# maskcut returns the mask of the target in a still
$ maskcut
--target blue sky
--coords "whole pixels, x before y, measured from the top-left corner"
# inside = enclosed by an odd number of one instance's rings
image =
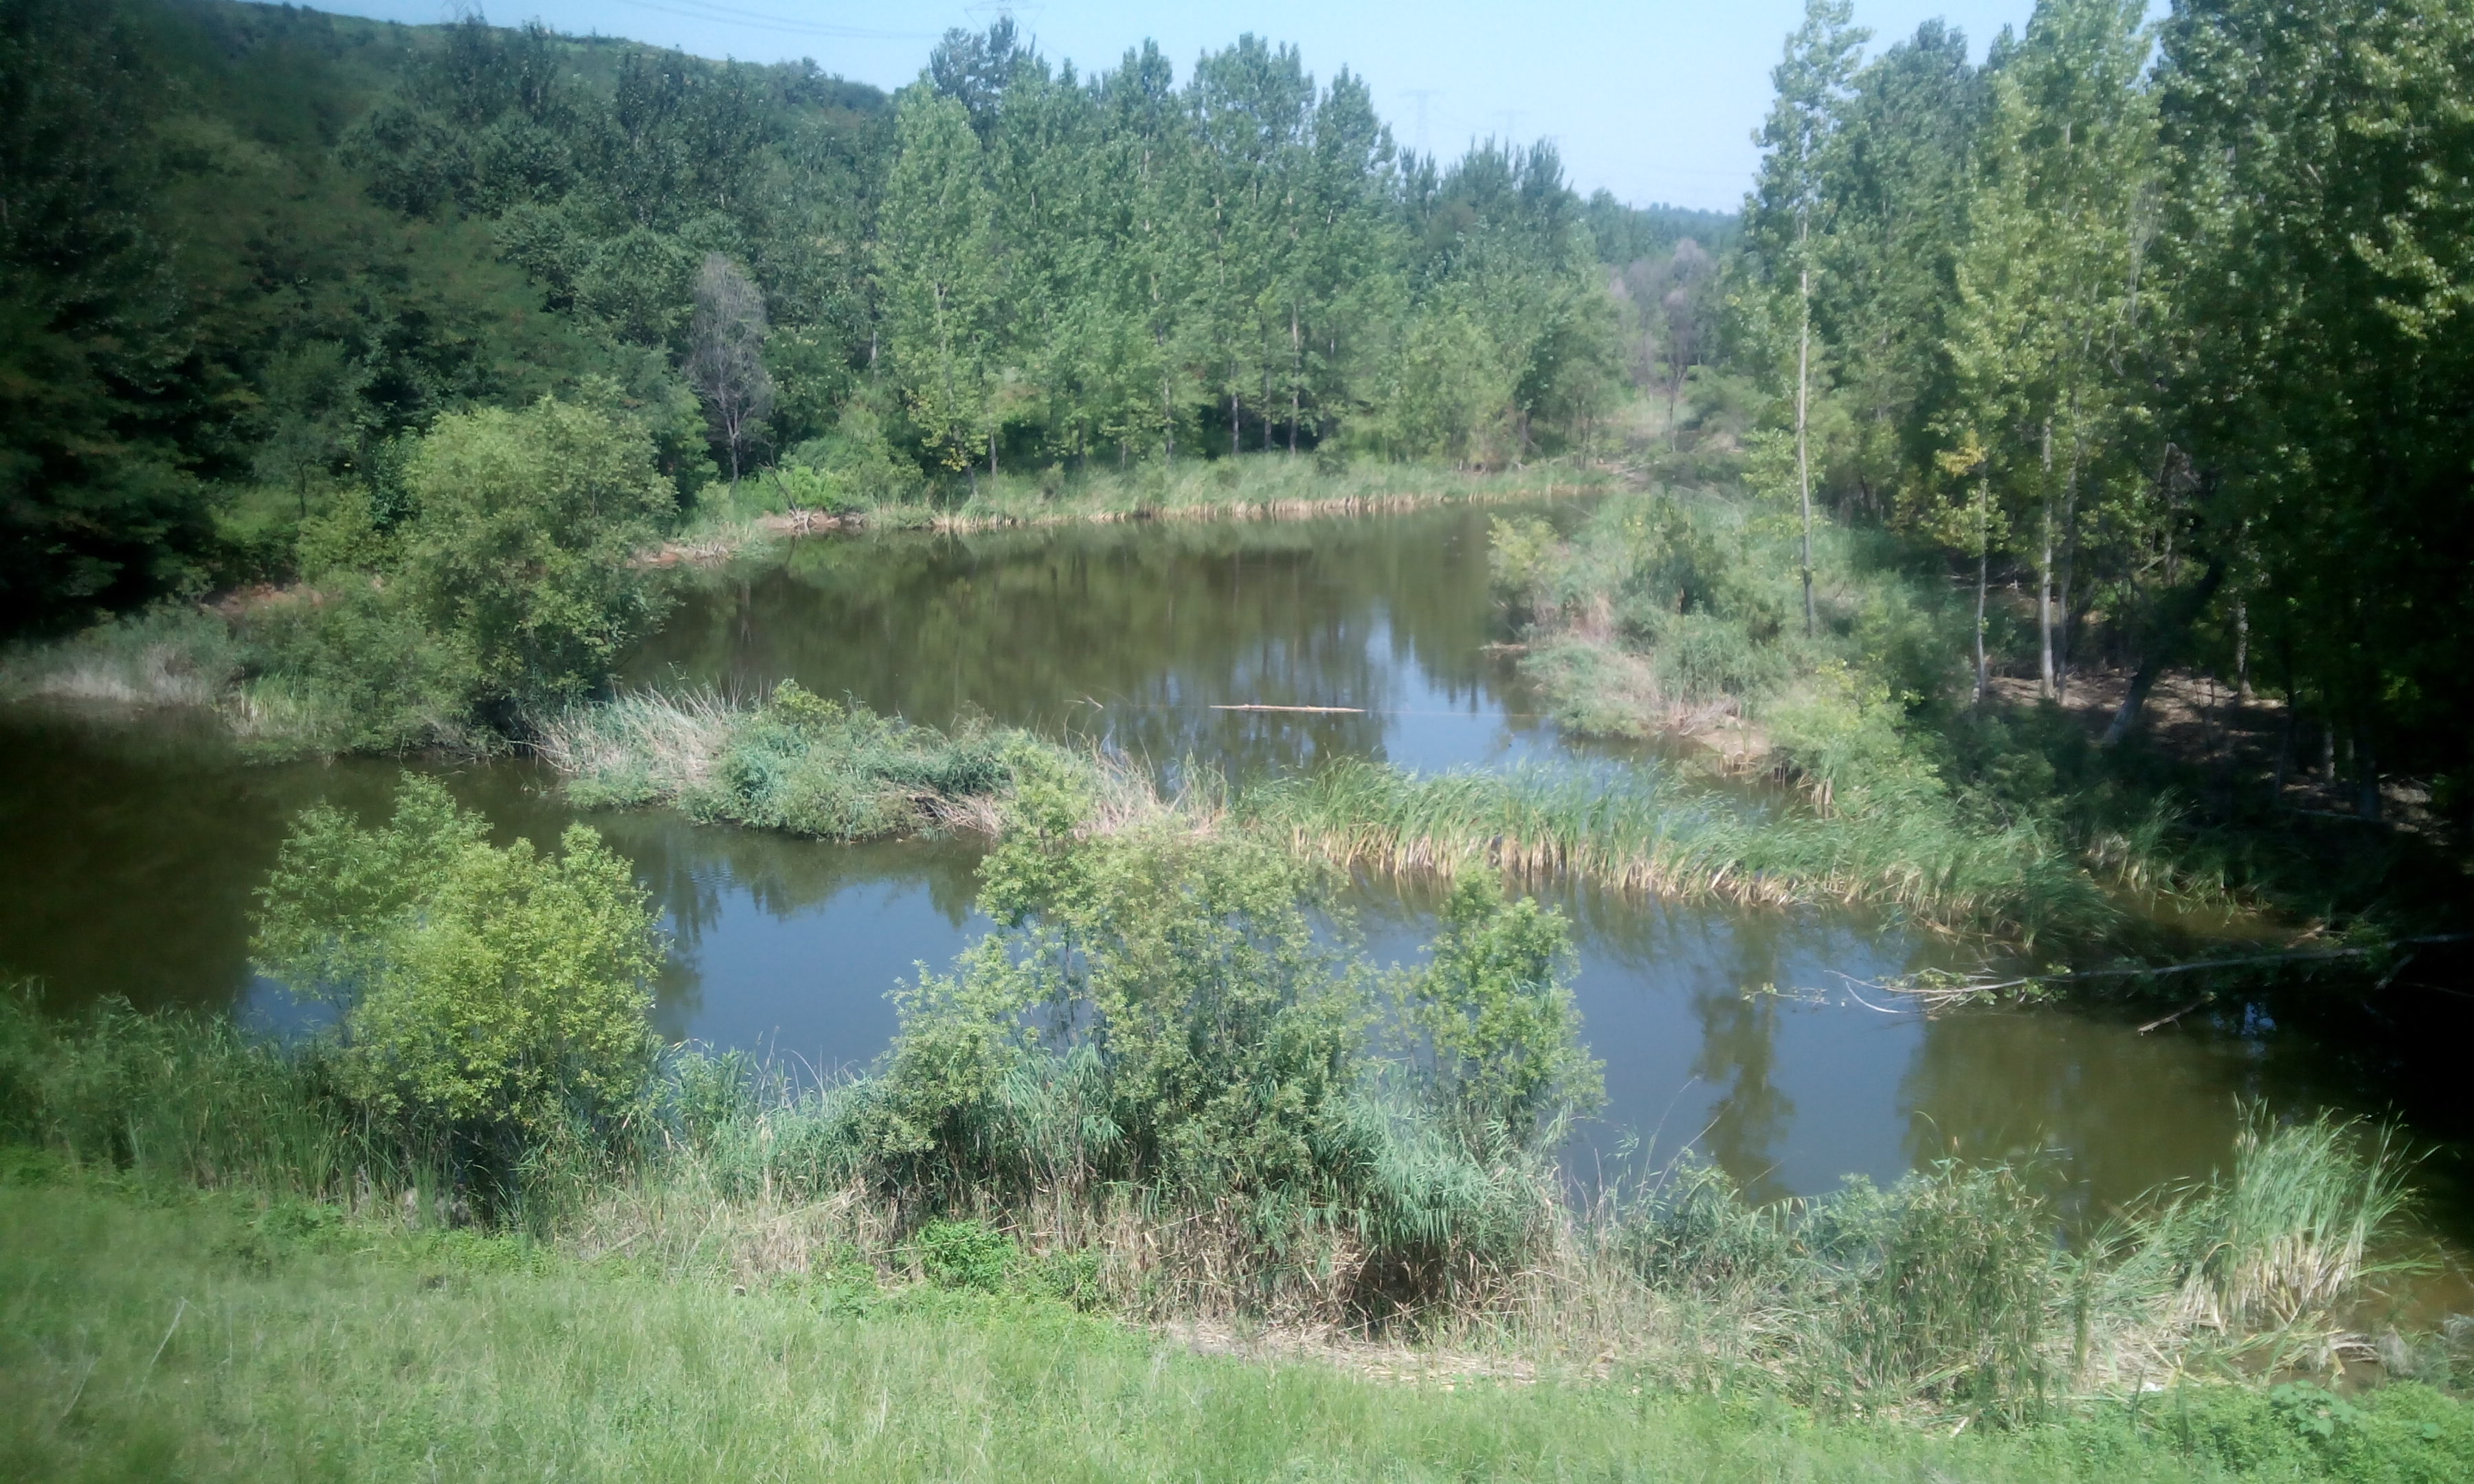
[[[1585,192],[1603,186],[1629,201],[1727,208],[1738,204],[1758,154],[1749,138],[1768,106],[1770,70],[1803,0],[1735,0],[1735,4],[1580,0],[1521,6],[1441,0],[1420,4],[1354,0],[1252,0],[1243,6],[1056,0],[1009,8],[1050,59],[1104,66],[1146,36],[1157,39],[1183,74],[1199,52],[1225,45],[1244,31],[1299,46],[1306,67],[1324,80],[1344,64],[1366,79],[1402,143],[1419,143],[1419,91],[1424,91],[1425,140],[1449,155],[1479,134],[1555,139],[1573,183]],[[812,56],[826,70],[891,88],[916,77],[936,36],[949,26],[982,27],[1001,12],[997,5],[934,0],[497,0],[486,12],[501,25],[538,17],[560,31],[621,36],[709,56],[765,61]],[[1977,55],[2002,25],[2024,26],[2032,0],[1857,0],[1856,20],[1874,31],[1877,48],[1937,14],[1961,26]],[[319,8],[417,23],[450,18],[468,7],[457,0],[322,0]]]

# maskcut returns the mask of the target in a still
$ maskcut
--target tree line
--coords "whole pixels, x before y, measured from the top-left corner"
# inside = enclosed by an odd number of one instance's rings
[[[1807,499],[1896,525],[1949,553],[1977,591],[2009,577],[2030,597],[2039,689],[2065,698],[2089,666],[2117,664],[2131,677],[2112,735],[2128,731],[2164,667],[2202,659],[2241,693],[2270,686],[2292,703],[2282,768],[2316,761],[2353,780],[2365,814],[2377,814],[2384,769],[2464,777],[2470,687],[2459,639],[2468,617],[2467,425],[2474,388],[2464,332],[2474,139],[2458,103],[2474,78],[2474,23],[2457,7],[2345,0],[2183,0],[2152,27],[2137,0],[2041,0],[2022,32],[2003,31],[1977,63],[1957,30],[1936,20],[1869,57],[1847,0],[1812,0],[1784,50],[1739,254],[1727,265],[1729,357],[1771,392],[1770,436],[1792,453]]]
[[[1253,453],[1429,459],[1487,468],[1589,444],[1619,395],[1637,333],[1607,292],[1607,268],[1725,231],[1729,218],[1577,196],[1551,146],[1479,141],[1451,162],[1397,148],[1356,75],[1312,76],[1295,50],[1247,36],[1179,73],[1153,44],[1086,76],[1028,47],[1009,22],[946,36],[914,84],[890,96],[804,63],[756,67],[481,21],[416,29],[221,0],[12,0],[0,13],[7,171],[0,251],[11,325],[0,514],[11,529],[0,591],[8,627],[77,620],[164,593],[289,575],[296,530],[336,489],[366,489],[382,526],[409,511],[401,472],[419,435],[445,414],[556,397],[620,408],[648,433],[684,508],[706,483],[783,462],[930,491],[964,491],[989,471]]]

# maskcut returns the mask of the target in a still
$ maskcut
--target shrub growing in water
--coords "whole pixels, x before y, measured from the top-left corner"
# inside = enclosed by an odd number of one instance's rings
[[[1579,1013],[1559,975],[1570,956],[1569,929],[1561,913],[1526,898],[1510,903],[1492,875],[1470,874],[1457,884],[1443,911],[1443,929],[1432,946],[1432,964],[1409,986],[1411,1019],[1428,1042],[1438,1099],[1462,1131],[1478,1145],[1499,1135],[1525,1148],[1546,1140],[1569,1113],[1593,1109],[1603,1096],[1600,1065],[1578,1041]]]
[[[648,904],[624,865],[588,827],[570,826],[553,856],[524,841],[494,849],[479,817],[459,809],[436,781],[407,778],[388,825],[365,829],[331,806],[307,810],[284,845],[265,889],[252,951],[261,969],[301,995],[333,1001],[343,1010],[343,1080],[356,1100],[408,1133],[445,1134],[481,1152],[508,1155],[583,1131],[604,1135],[642,1096],[653,1067],[648,985],[665,953]]]

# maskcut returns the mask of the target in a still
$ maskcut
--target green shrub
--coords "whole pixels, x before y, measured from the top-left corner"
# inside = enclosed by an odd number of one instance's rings
[[[631,560],[675,505],[673,491],[657,471],[652,442],[641,426],[606,411],[545,399],[520,413],[489,408],[442,418],[423,441],[404,472],[416,514],[403,537],[402,579],[426,626],[467,658],[485,699],[536,706],[572,698],[602,685],[620,650],[659,615],[655,589]]]
[[[924,1277],[938,1286],[992,1293],[1003,1291],[1019,1257],[1011,1237],[977,1220],[940,1219],[930,1222],[913,1236],[910,1246]]]
[[[580,825],[567,830],[558,855],[542,855],[525,840],[500,850],[488,845],[481,818],[460,811],[436,782],[407,778],[388,825],[366,830],[330,806],[308,810],[286,841],[268,882],[252,949],[262,969],[300,994],[336,1002],[343,1010],[342,1083],[357,1101],[398,1126],[451,1131],[499,1149],[530,1147],[584,1130],[602,1134],[640,1101],[652,1069],[648,986],[664,953],[649,907],[624,863]]]
[[[951,735],[813,696],[791,682],[784,682],[764,708],[737,723],[704,784],[681,799],[691,816],[844,841],[876,838],[939,823],[941,814],[991,799],[1009,782],[1021,734],[970,724]]]
[[[237,699],[235,719],[243,732],[270,742],[349,752],[400,752],[424,747],[470,745],[475,737],[473,711],[480,682],[469,656],[425,626],[421,613],[400,590],[379,586],[363,574],[336,573],[331,590],[280,598],[250,609],[238,624],[256,671]]]
[[[1461,1126],[1484,1140],[1484,1131],[1497,1131],[1524,1148],[1557,1139],[1573,1114],[1592,1111],[1603,1095],[1599,1065],[1579,1042],[1580,1015],[1560,976],[1570,957],[1570,931],[1561,913],[1527,898],[1508,903],[1495,877],[1475,873],[1457,883],[1444,906],[1443,929],[1432,945],[1432,962],[1409,986],[1410,1019],[1425,1038],[1439,1098]]]

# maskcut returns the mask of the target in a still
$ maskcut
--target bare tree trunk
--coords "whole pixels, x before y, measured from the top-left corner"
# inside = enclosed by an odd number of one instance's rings
[[[1292,304],[1292,345],[1293,354],[1291,417],[1288,432],[1288,452],[1293,457],[1298,452],[1298,425],[1301,414],[1302,350],[1301,330],[1295,303]]]
[[[1978,544],[1978,564],[1974,633],[1975,671],[1974,704],[1981,707],[1989,687],[1989,677],[1986,651],[1986,612],[1989,568],[1989,483],[1980,481],[1978,496],[1979,518]]]
[[[1804,268],[1800,281],[1801,319],[1796,416],[1797,455],[1802,516],[1802,581],[1807,636],[1812,638],[1817,631],[1811,547],[1812,524],[1807,444],[1808,381],[1810,323],[1809,301],[1809,265]]]
[[[2051,463],[2051,420],[2049,416],[2043,426],[2041,461],[2046,475],[2038,564],[2039,695],[2045,699],[2058,699],[2053,634],[2053,564],[2054,522],[2050,482]]]
[[[2292,760],[2295,723],[2290,695],[2280,730],[2279,742],[2272,777],[2271,804],[2281,805]]]
[[[2235,658],[2237,699],[2239,705],[2249,706],[2255,699],[2248,673],[2249,629],[2245,600],[2238,598],[2235,605],[2236,646]]]
[[[2076,482],[2081,463],[2081,444],[2078,435],[2074,392],[2074,396],[2072,448],[2066,483],[2061,525],[2062,544],[2056,601],[2059,618],[2055,636],[2054,687],[2056,698],[2066,704],[2071,666],[2071,643],[2075,626],[2072,607],[2075,554],[2077,541],[2076,510]]]

